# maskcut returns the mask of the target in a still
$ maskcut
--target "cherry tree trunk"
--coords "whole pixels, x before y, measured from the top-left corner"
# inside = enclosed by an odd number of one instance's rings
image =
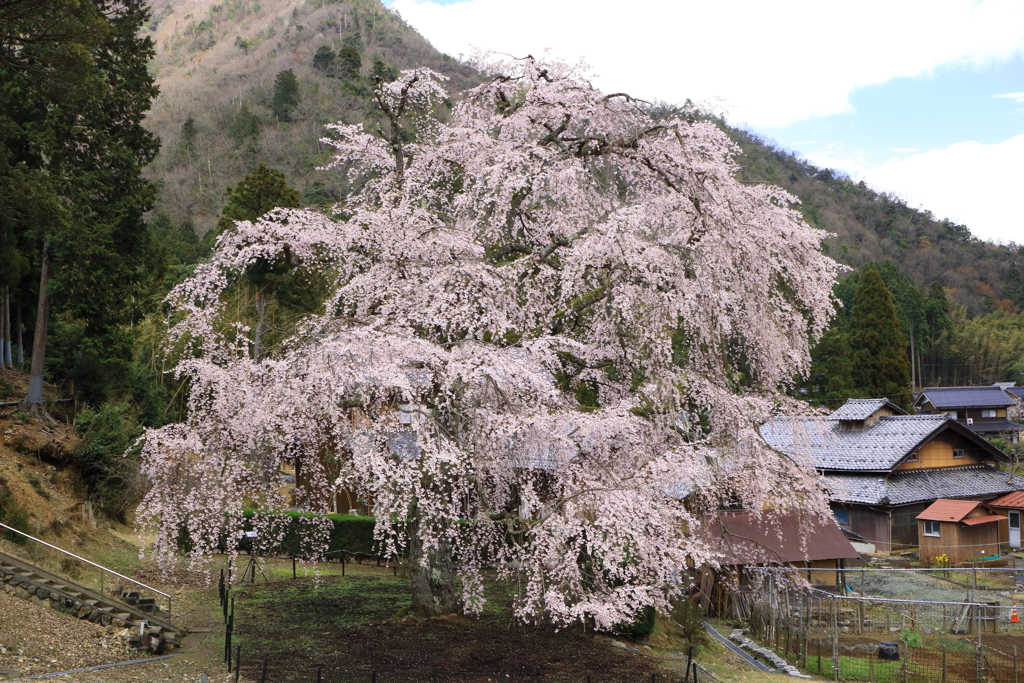
[[[425,547],[419,522],[413,505],[413,520],[410,526],[410,573],[412,588],[412,612],[418,616],[427,617],[440,616],[457,612],[459,608],[459,602],[456,590],[454,566],[451,545],[446,542],[437,542],[429,548]]]

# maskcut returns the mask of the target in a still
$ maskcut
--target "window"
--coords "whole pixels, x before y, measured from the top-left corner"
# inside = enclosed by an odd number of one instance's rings
[[[996,418],[996,410],[992,409],[985,409],[981,411],[981,418]]]
[[[940,537],[940,523],[935,521],[924,521],[924,535],[932,537]]]
[[[833,512],[838,524],[845,526],[849,526],[850,522],[849,517],[849,511],[844,509],[834,509]]]
[[[964,450],[958,449],[954,449],[953,452],[953,458],[956,459],[960,459],[965,457],[965,453]]]
[[[918,462],[918,452],[914,451],[907,457],[906,462]]]
[[[959,420],[965,420],[967,416],[967,411],[965,410],[957,410],[956,413],[956,419]]]

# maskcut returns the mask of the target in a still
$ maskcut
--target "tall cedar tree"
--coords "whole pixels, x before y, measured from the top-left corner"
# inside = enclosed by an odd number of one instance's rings
[[[906,409],[910,407],[911,399],[908,389],[910,381],[910,371],[906,339],[900,330],[900,321],[896,313],[891,296],[878,271],[872,270],[865,273],[854,300],[849,329],[849,341],[853,359],[852,376],[858,391],[869,397],[885,397]]]
[[[6,164],[3,185],[30,184],[41,201],[68,208],[37,224],[26,214],[12,221],[14,241],[38,256],[28,277],[40,283],[30,393],[26,403],[35,411],[40,404],[47,331],[51,313],[79,321],[84,335],[76,345],[76,353],[86,353],[103,366],[130,353],[130,346],[120,342],[119,327],[141,312],[125,301],[136,301],[142,281],[159,274],[159,266],[142,216],[153,206],[154,186],[141,176],[141,170],[156,154],[159,142],[141,123],[157,91],[147,66],[155,54],[151,39],[137,37],[149,13],[139,0],[84,3],[76,9],[84,15],[81,23],[93,25],[97,9],[104,23],[97,38],[92,32],[71,50],[79,77],[63,89],[51,89],[48,84],[70,76],[34,78],[32,69],[3,66],[3,148]],[[67,46],[52,47],[45,43],[32,45],[30,50],[48,54],[70,51]],[[52,69],[61,69],[65,63],[55,58]]]

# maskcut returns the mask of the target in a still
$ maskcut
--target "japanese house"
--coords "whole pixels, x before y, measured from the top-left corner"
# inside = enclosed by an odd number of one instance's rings
[[[1024,426],[1008,419],[1008,410],[1012,410],[1016,404],[1014,399],[1001,385],[971,387],[933,387],[922,389],[914,404],[917,414],[946,414],[975,433],[985,438],[1004,437],[1012,443],[1018,443]]]
[[[999,553],[999,536],[998,523],[1007,521],[1005,516],[996,514],[984,504],[974,501],[939,499],[930,505],[917,516],[920,536],[920,558],[926,562],[932,562],[936,557],[947,556],[951,566]]]
[[[827,417],[775,418],[760,429],[764,439],[775,449],[819,470],[828,486],[832,509],[839,523],[884,552],[919,546],[918,516],[928,505],[941,498],[984,502],[1024,488],[1024,477],[1010,476],[997,465],[1009,462],[1009,457],[967,426],[944,413],[911,416],[884,399],[852,399]]]

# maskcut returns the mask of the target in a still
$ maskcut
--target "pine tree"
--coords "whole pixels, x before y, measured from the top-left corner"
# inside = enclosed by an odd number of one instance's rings
[[[872,270],[865,273],[855,298],[850,320],[849,341],[852,353],[852,379],[858,391],[869,397],[885,397],[904,408],[910,408],[911,398],[908,389],[910,381],[910,373],[906,339],[900,330],[900,322],[893,305],[892,298],[878,271]]]
[[[346,79],[350,79],[358,76],[362,65],[362,59],[358,49],[352,45],[346,45],[338,52],[338,72],[340,77]]]
[[[190,114],[182,125],[179,137],[179,150],[186,158],[191,159],[196,153],[196,140],[198,132],[194,119]]]
[[[275,116],[281,121],[290,121],[293,108],[299,103],[299,85],[293,70],[289,69],[278,73],[275,79],[272,107]]]
[[[336,53],[327,46],[321,46],[314,55],[312,66],[326,75],[333,75],[334,62],[337,56]]]

